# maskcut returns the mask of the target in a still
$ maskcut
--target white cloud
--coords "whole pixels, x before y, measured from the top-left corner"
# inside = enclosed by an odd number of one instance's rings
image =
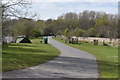
[[[51,18],[56,19],[56,18],[64,13],[70,12],[74,12],[78,13],[83,11],[86,10],[101,11],[112,14],[117,14],[118,10],[117,3],[113,2],[115,3],[111,2],[107,3],[108,2],[104,3],[106,2],[82,2],[84,3],[80,2],[74,2],[76,3],[72,2],[67,2],[69,3],[65,2],[61,3],[57,2],[48,2],[50,3],[46,2],[37,2],[39,3],[34,3],[33,8],[32,6],[32,11],[36,12],[36,13],[40,14],[40,18],[45,20]]]
[[[32,0],[32,2],[119,2],[119,0]]]

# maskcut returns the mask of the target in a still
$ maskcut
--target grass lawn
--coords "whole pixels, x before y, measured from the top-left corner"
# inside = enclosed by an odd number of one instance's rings
[[[98,61],[100,73],[100,77],[103,78],[118,78],[118,48],[111,47],[107,46],[97,46],[92,44],[86,43],[72,44],[65,43],[63,40],[57,38],[53,38],[56,40],[66,44],[75,48],[77,48],[81,50],[85,51],[94,55],[95,55]]]
[[[29,67],[38,65],[54,59],[55,58],[59,56],[60,52],[59,50],[53,47],[49,44],[40,43],[40,40],[42,39],[32,39],[31,42],[32,40],[32,44],[25,43],[27,44],[21,43],[14,43],[6,45],[3,45],[2,58],[2,67],[3,72],[14,70],[21,69]]]

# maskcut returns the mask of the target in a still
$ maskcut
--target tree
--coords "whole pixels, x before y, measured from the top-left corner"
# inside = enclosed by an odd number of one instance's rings
[[[111,38],[115,37],[113,38],[117,37],[118,29],[116,25],[118,16],[110,14],[106,14],[105,12],[100,12],[90,11],[86,10],[86,11],[81,12],[78,14],[77,14],[73,12],[65,13],[60,16],[59,16],[57,20],[49,20],[49,25],[48,24],[47,22],[47,26],[51,26],[53,27],[51,27],[53,32],[60,35],[64,35],[64,33],[62,33],[66,30],[64,29],[68,29],[69,31],[69,36],[74,36],[73,33],[75,33],[75,35],[80,33],[76,33],[78,32],[77,31],[79,32],[78,29],[82,29],[83,31],[83,35],[81,36],[85,37],[91,36],[94,37],[103,37],[110,38],[111,36]],[[78,35],[80,36],[82,35]]]
[[[36,38],[41,36],[41,32],[36,30],[34,30],[33,33],[33,37],[37,37]]]
[[[2,24],[3,22],[2,29],[2,36],[4,40],[4,37],[8,36],[12,36],[13,35],[8,34],[12,32],[11,26],[7,23],[5,22],[11,20],[11,18],[19,19],[29,17],[33,17],[31,18],[35,17],[35,13],[34,15],[32,14],[28,14],[28,11],[30,7],[29,4],[30,6],[31,2],[30,0],[3,0],[1,1],[2,5],[0,8],[1,10],[2,8]]]
[[[100,18],[96,21],[96,24],[95,24],[95,32],[96,32],[96,35],[97,37],[102,37],[103,38],[103,37],[107,37],[107,32],[109,29],[107,29],[107,26],[108,26],[108,20],[106,18]],[[107,30],[107,31],[106,31]]]
[[[0,32],[3,32],[2,31],[2,14],[0,14]],[[2,34],[0,33],[0,45],[2,42]],[[2,13],[2,8],[0,8],[0,13]],[[0,7],[2,7],[2,4],[0,2]]]
[[[64,34],[66,37],[69,37],[69,29],[67,29],[69,28],[65,29]]]
[[[26,35],[27,37],[31,37],[33,35],[34,27],[34,21],[33,20],[24,18],[25,19],[21,19],[18,21],[17,22],[12,29],[14,34],[14,36]]]
[[[3,17],[3,21],[7,18],[15,17],[16,18],[20,18],[27,17],[25,16],[29,13],[27,13],[28,9],[28,5],[30,5],[31,1],[29,0],[2,0],[2,7],[1,6],[0,8],[2,8],[3,11],[2,12]]]
[[[44,31],[46,28],[47,27],[45,21],[41,20],[37,20],[37,22],[35,22],[34,26],[34,30],[37,31],[38,31],[42,34],[40,35],[44,35]]]
[[[90,37],[88,36],[97,37],[104,37],[113,38],[117,38],[117,31],[118,33],[117,22],[118,22],[117,19],[118,16],[104,13],[100,12],[90,11],[84,11],[79,14],[74,13],[72,12],[64,14],[63,14],[56,20],[50,19],[43,21],[45,20],[37,20],[39,21],[30,20],[27,18],[26,18],[27,20],[22,19],[24,18],[18,19],[15,20],[17,21],[13,21],[17,24],[11,24],[12,20],[8,19],[5,23],[8,29],[7,28],[6,32],[10,32],[11,29],[9,29],[12,27],[13,29],[17,35],[21,35],[36,36],[37,38],[38,34],[43,35],[49,35],[53,34],[60,35],[64,35],[68,38],[70,38],[72,36]],[[10,26],[8,25],[12,25]],[[30,32],[27,32],[28,31]]]
[[[50,35],[54,32],[52,32],[52,28],[50,27],[48,27],[44,29],[44,31],[43,35],[46,36],[52,36]]]
[[[73,34],[78,37],[83,37],[84,33],[84,30],[80,29],[76,29],[75,33]]]
[[[95,29],[93,26],[92,29],[91,27],[88,31],[87,29],[87,36],[91,37],[95,37],[95,31],[94,33]]]

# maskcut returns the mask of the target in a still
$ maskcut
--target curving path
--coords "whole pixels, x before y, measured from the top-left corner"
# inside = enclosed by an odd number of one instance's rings
[[[61,51],[61,55],[59,57],[52,61],[46,62],[48,63],[41,64],[35,67],[29,67],[31,68],[17,70],[4,73],[3,74],[3,78],[98,78],[98,72],[96,58],[92,55],[83,51],[73,48],[57,41],[51,38],[49,38],[49,43],[60,50]]]

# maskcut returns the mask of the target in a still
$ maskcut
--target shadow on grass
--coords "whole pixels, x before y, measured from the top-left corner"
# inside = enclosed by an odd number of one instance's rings
[[[51,47],[52,46],[41,44],[43,47],[40,46],[36,44],[31,44],[33,45],[29,44],[11,44],[7,45],[3,45],[2,58],[3,56],[3,64],[2,62],[3,66],[2,64],[3,68],[3,72],[14,70],[21,69],[29,67],[38,65],[46,62],[50,60],[52,60],[58,56],[59,54],[56,49],[55,50],[54,52],[52,50],[50,50],[55,48],[52,48]],[[55,52],[57,53],[55,54],[53,53]],[[48,47],[48,49],[46,49],[47,47]],[[49,50],[49,46],[50,48]]]
[[[37,49],[34,48],[35,46],[34,47],[29,45],[26,45],[28,48],[21,47],[24,45],[20,46],[14,45],[14,47],[10,47],[7,45],[6,44],[5,48],[5,50],[3,46],[3,51],[7,51],[6,50],[10,52],[14,51],[15,52],[17,53],[22,52],[20,53],[24,52],[29,53],[30,52],[43,53],[50,53],[50,51]],[[4,54],[8,54],[5,52],[1,53]],[[38,49],[38,46],[37,47]],[[30,47],[30,48],[29,49],[29,47]],[[32,49],[33,48],[35,49]]]
[[[52,60],[57,57],[57,55],[43,54],[28,54],[30,55],[26,54],[16,54],[18,53],[14,54],[6,53],[3,52],[3,58],[2,65],[3,63],[2,67],[3,66],[2,70],[3,68],[3,72],[14,70],[28,68],[26,67],[36,66],[40,64],[42,64],[48,61]]]
[[[10,44],[10,46],[19,46],[23,47],[21,46],[32,47],[37,47],[42,45],[40,44],[36,44],[38,45],[34,44],[24,43],[12,43],[14,44]]]

